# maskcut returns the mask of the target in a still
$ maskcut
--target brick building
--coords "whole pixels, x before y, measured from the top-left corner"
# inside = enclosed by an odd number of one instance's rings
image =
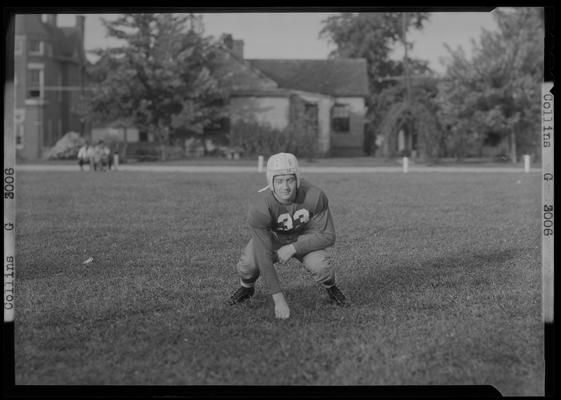
[[[14,67],[15,100],[14,124],[16,136],[16,150],[18,159],[31,160],[43,158],[48,150],[66,133],[72,131],[82,134],[87,131],[81,100],[84,96],[86,60],[84,46],[84,16],[76,16],[75,25],[70,27],[58,27],[56,14],[17,14],[15,20]]]

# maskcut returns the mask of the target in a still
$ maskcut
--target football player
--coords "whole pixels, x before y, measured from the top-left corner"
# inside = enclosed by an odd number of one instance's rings
[[[335,241],[335,231],[327,197],[321,189],[302,179],[296,157],[289,153],[279,153],[268,158],[266,175],[268,186],[260,191],[249,210],[248,219],[251,232],[251,238],[235,267],[240,278],[240,286],[228,301],[232,305],[245,301],[255,294],[255,281],[262,275],[269,293],[273,299],[276,318],[285,319],[290,316],[290,309],[283,293],[273,263],[278,262],[283,264],[293,257],[300,261],[311,274],[315,281],[323,286],[334,303],[341,306],[349,306],[348,301],[335,284],[335,277],[326,248],[332,246]]]

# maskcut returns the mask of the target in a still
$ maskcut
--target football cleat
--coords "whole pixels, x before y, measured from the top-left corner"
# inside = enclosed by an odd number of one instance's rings
[[[346,298],[340,290],[334,284],[334,286],[327,288],[326,289],[329,296],[332,301],[333,302],[339,306],[346,307],[350,305],[350,304]]]
[[[240,303],[248,299],[254,295],[255,291],[256,290],[252,287],[248,287],[240,286],[229,299],[228,304],[233,305]]]

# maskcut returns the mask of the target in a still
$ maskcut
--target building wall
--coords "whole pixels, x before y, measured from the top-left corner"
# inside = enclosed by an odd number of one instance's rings
[[[63,136],[70,131],[81,132],[81,126],[80,117],[73,107],[77,102],[77,91],[60,90],[60,87],[79,87],[82,82],[80,59],[76,57],[63,60],[57,57],[57,39],[49,35],[56,27],[52,26],[46,30],[46,24],[42,22],[40,14],[16,15],[16,28],[14,62],[15,86],[15,123],[16,135],[22,135],[23,139],[16,147],[18,157],[30,160],[42,158],[48,151]],[[29,81],[30,68],[42,70],[42,98],[30,98],[28,85]],[[42,45],[39,53],[32,52],[30,46],[32,40],[40,41]],[[77,48],[76,55],[81,51]]]
[[[303,92],[298,92],[298,95],[306,101],[312,103],[317,104],[318,108],[318,132],[319,150],[322,156],[329,152],[331,144],[331,109],[334,103],[334,99],[329,96]]]
[[[283,129],[288,125],[289,107],[289,97],[267,97],[249,96],[247,97],[232,97],[230,100],[230,108],[231,122],[234,123],[239,120],[244,120],[249,121],[254,120],[262,124],[269,124],[272,128],[279,129]]]
[[[348,132],[340,132],[332,131],[331,136],[331,154],[344,156],[349,155],[363,155],[364,129],[366,111],[364,98],[360,97],[339,97],[335,99],[335,104],[344,104],[348,106],[349,110],[349,120],[350,128]]]

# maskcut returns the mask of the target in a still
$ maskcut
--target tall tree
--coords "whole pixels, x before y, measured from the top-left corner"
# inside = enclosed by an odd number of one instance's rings
[[[405,65],[401,60],[397,61],[390,58],[395,46],[402,42],[408,30],[413,29],[422,29],[424,23],[429,17],[429,13],[398,13],[387,12],[383,13],[344,13],[329,17],[324,21],[320,36],[336,46],[329,57],[338,58],[366,58],[368,67],[369,95],[367,100],[369,127],[380,126],[392,104],[384,100],[385,95],[384,90],[400,84],[402,78],[405,72]],[[428,63],[422,60],[408,58],[408,72],[413,75],[429,73]],[[368,133],[371,142],[375,134],[371,127]],[[411,50],[411,43],[406,43],[407,48]],[[373,143],[365,143],[366,148]]]
[[[494,10],[494,17],[498,26],[498,31],[483,30],[479,42],[472,40],[473,50],[472,59],[468,59],[462,49],[453,50],[448,48],[451,58],[447,68],[446,76],[441,85],[439,95],[441,110],[440,117],[443,123],[450,127],[458,149],[465,149],[466,142],[471,140],[481,144],[487,133],[494,133],[508,139],[512,161],[516,163],[518,154],[522,152],[535,152],[539,142],[540,106],[540,85],[543,80],[543,42],[544,38],[543,15],[541,8],[516,8]]]
[[[403,64],[390,58],[396,43],[402,41],[404,32],[403,13],[387,13],[344,13],[332,16],[323,21],[323,26],[320,32],[320,37],[326,39],[337,47],[329,55],[333,58],[363,58],[367,59],[369,83],[371,93],[375,93],[388,84],[385,78],[403,75]],[[429,13],[406,13],[405,31],[412,28],[422,29],[423,24],[429,17]],[[418,60],[411,60],[411,68],[414,73],[426,72],[428,63]]]
[[[162,159],[166,158],[165,146],[169,143],[169,133],[173,128],[185,127],[202,133],[205,125],[210,123],[220,110],[212,106],[221,95],[218,85],[212,74],[213,66],[209,39],[202,36],[201,32],[193,22],[194,16],[189,14],[124,14],[113,20],[103,20],[110,37],[119,38],[124,45],[106,49],[99,49],[95,52],[101,59],[91,67],[89,73],[97,88],[92,95],[92,103],[94,112],[111,120],[118,118],[126,118],[133,124],[151,133],[160,145]]]

